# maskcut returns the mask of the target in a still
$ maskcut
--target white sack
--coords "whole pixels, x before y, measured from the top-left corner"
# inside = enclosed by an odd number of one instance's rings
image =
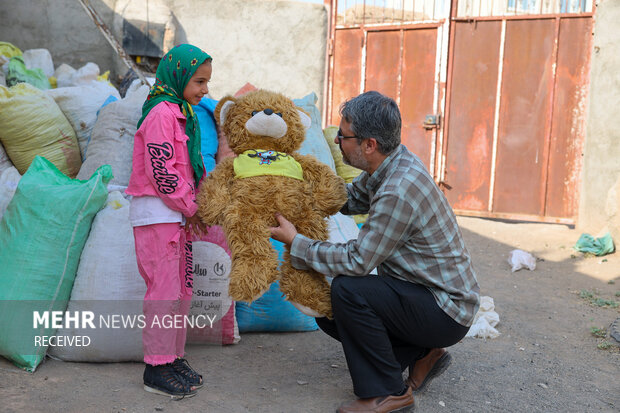
[[[5,170],[9,168],[14,166],[1,143],[0,144],[0,174]]]
[[[0,221],[3,215],[7,208],[17,188],[21,176],[15,167],[11,166],[3,171],[0,171]]]
[[[202,319],[201,323],[209,327],[201,329],[197,328],[188,328],[187,336],[189,341],[196,343],[221,345],[238,343],[240,339],[238,325],[236,321],[234,302],[228,293],[231,259],[229,254],[223,247],[225,245],[218,245],[216,238],[210,241],[193,241],[192,249],[193,253],[193,294],[190,315],[197,320]],[[225,243],[223,232],[220,242]],[[213,227],[210,231],[217,231]]]
[[[54,347],[49,351],[51,356],[67,361],[104,362],[143,361],[142,338],[142,331],[137,324],[132,328],[100,328],[99,316],[108,317],[114,315],[142,315],[142,303],[146,290],[146,286],[138,271],[134,244],[133,229],[129,221],[129,203],[118,190],[109,194],[106,206],[96,216],[82,254],[67,311],[91,311],[95,313],[95,329],[63,328],[57,331],[57,336],[89,336],[91,345],[82,347],[76,346]]]
[[[128,186],[132,168],[133,142],[137,123],[141,116],[143,104],[150,89],[136,80],[130,87],[124,99],[110,103],[100,110],[97,120],[92,130],[90,142],[87,148],[84,162],[77,176],[78,179],[85,179],[91,176],[94,171],[102,165],[107,164],[111,165],[114,177],[109,184]]]
[[[85,159],[86,148],[90,139],[93,126],[97,118],[97,112],[110,95],[120,99],[120,95],[116,89],[110,84],[104,81],[91,81],[83,85],[68,87],[60,87],[56,89],[50,89],[46,91],[56,102],[72,126],[76,134],[80,148],[82,159]]]
[[[66,64],[63,64],[57,68],[54,74],[57,80],[57,87],[67,87],[87,84],[92,81],[96,80],[100,73],[98,65],[92,62],[89,62],[79,69],[77,70]]]

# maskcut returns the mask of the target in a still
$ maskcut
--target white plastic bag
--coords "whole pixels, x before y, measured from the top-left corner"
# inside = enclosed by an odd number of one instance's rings
[[[499,331],[495,328],[499,322],[499,315],[494,310],[494,299],[488,296],[480,296],[480,307],[474,318],[474,321],[465,337],[491,338],[495,338],[500,335]]]
[[[25,65],[29,69],[33,69],[37,68],[42,70],[45,76],[49,77],[53,76],[54,72],[54,66],[51,54],[47,49],[31,49],[23,52],[23,57]]]
[[[535,270],[536,266],[536,258],[529,253],[525,251],[519,249],[515,249],[509,253],[508,262],[511,266],[511,271],[514,272],[518,271],[521,269],[526,268],[531,271]]]

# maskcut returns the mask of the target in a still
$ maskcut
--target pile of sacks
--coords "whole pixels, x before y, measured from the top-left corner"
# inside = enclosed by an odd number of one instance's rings
[[[50,53],[44,49],[21,51],[13,45],[0,42],[0,225],[0,331],[0,353],[24,369],[33,371],[46,355],[69,361],[117,362],[142,360],[141,329],[137,324],[113,328],[89,330],[70,325],[59,328],[42,324],[33,329],[33,313],[51,311],[93,311],[104,318],[117,313],[133,314],[140,313],[145,286],[137,270],[132,229],[129,220],[129,201],[124,193],[131,174],[133,139],[143,103],[150,88],[135,80],[123,96],[100,72],[97,64],[89,63],[76,70],[63,63],[55,69]],[[232,344],[240,341],[239,331],[306,331],[318,329],[314,319],[304,315],[283,299],[276,282],[263,297],[251,304],[233,302],[228,295],[228,272],[231,264],[230,253],[221,228],[211,228],[205,237],[194,240],[194,300],[190,314],[216,320],[207,328],[190,328],[187,335],[190,342],[213,344]],[[311,93],[294,102],[311,115],[312,123],[300,152],[316,156],[350,182],[360,171],[344,167],[339,151],[330,148],[336,128],[322,130],[316,95]],[[195,109],[201,126],[202,150],[207,172],[230,153],[224,136],[218,135],[213,113],[217,101],[206,97]],[[330,240],[341,243],[358,236],[358,227],[351,218],[338,214],[330,219]],[[89,337],[89,346],[48,346],[34,340],[41,336],[72,337]],[[282,254],[283,246],[274,241],[274,247]],[[255,88],[247,84],[238,94]]]

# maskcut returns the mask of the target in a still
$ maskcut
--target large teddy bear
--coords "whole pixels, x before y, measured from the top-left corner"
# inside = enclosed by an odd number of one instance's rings
[[[296,153],[305,138],[305,130],[310,127],[311,119],[307,114],[297,108],[291,100],[280,94],[264,90],[256,90],[238,98],[227,96],[218,103],[215,110],[216,120],[226,136],[230,147],[237,156],[223,160],[202,183],[197,199],[199,216],[206,225],[221,225],[225,231],[232,256],[229,290],[230,296],[237,301],[251,302],[262,295],[274,281],[280,278],[280,288],[290,302],[306,315],[331,317],[330,288],[325,276],[314,271],[302,271],[292,267],[287,249],[278,275],[278,255],[271,245],[269,227],[278,225],[274,213],[279,212],[296,226],[299,233],[317,240],[326,240],[328,236],[326,217],[338,212],[347,199],[344,181],[327,166],[311,156]]]

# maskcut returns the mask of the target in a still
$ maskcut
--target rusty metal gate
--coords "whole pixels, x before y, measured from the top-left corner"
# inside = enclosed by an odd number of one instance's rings
[[[577,209],[581,154],[584,137],[593,12],[592,0],[473,0],[333,1],[331,11],[330,59],[326,94],[325,123],[339,123],[338,109],[341,102],[366,90],[377,90],[397,99],[403,116],[403,143],[424,161],[458,214],[522,220],[574,223]]]
[[[445,69],[447,63],[449,0],[430,0],[402,2],[376,1],[333,1],[331,10],[331,22],[329,78],[326,99],[327,106],[324,111],[327,124],[338,124],[340,103],[367,90],[377,90],[395,99],[400,106],[403,120],[402,135],[403,143],[419,156],[431,171],[435,169],[438,145],[441,141],[439,122],[445,97]]]

